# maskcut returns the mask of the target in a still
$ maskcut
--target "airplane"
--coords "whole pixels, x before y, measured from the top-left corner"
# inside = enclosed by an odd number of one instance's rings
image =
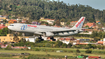
[[[49,26],[37,25],[29,24],[15,23],[8,26],[9,29],[17,32],[27,32],[37,34],[41,36],[49,37],[60,36],[68,36],[80,33],[81,32],[83,32],[82,28],[83,29],[82,27],[85,20],[85,17],[81,17],[75,25],[71,28],[70,29],[66,28],[61,28],[63,27],[60,28]]]

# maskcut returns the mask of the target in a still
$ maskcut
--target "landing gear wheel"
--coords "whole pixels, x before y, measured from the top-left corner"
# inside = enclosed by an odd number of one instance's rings
[[[51,37],[49,38],[53,40],[51,41],[55,41],[57,40],[53,38],[55,37]]]
[[[43,33],[44,38],[46,35],[46,33]]]

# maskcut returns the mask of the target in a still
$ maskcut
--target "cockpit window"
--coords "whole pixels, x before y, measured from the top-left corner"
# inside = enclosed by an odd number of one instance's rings
[[[13,26],[15,25],[11,25],[9,26]]]

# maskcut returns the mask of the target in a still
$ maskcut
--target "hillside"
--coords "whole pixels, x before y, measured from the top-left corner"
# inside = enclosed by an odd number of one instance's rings
[[[66,20],[66,21],[71,20],[78,20],[81,16],[85,16],[87,21],[91,22],[95,22],[95,20],[100,20],[101,22],[105,22],[105,16],[104,18],[105,14],[105,10],[103,11],[98,10],[91,7],[87,5],[88,6],[80,5],[69,5],[68,3],[68,5],[62,1],[60,2],[55,1],[43,0],[0,0],[0,14],[3,15],[11,15],[9,16],[14,15],[17,17],[20,17],[25,16],[23,17],[28,17],[33,20],[39,20],[41,16],[42,17],[49,18],[59,20],[57,19],[61,20],[62,18]]]

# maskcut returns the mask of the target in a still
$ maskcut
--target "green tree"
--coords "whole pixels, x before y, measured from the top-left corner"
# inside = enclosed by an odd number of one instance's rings
[[[46,47],[51,47],[51,44],[50,43],[46,43],[45,46]]]
[[[55,44],[55,47],[62,47],[63,42],[62,42],[58,40]]]
[[[40,43],[41,41],[42,40],[37,38],[35,41],[35,43]]]
[[[61,22],[65,22],[65,19],[63,18],[59,21]]]
[[[87,53],[92,53],[92,50],[88,49],[84,52]]]
[[[8,50],[12,50],[11,45],[9,45],[4,49]]]
[[[105,14],[105,10],[101,11],[97,9],[95,9],[87,5],[88,6],[80,5],[82,4],[70,5],[68,3],[68,5],[62,1],[58,1],[42,0],[24,0],[26,1],[20,0],[1,0],[0,3],[0,14],[3,15],[7,15],[11,16],[15,15],[15,18],[22,17],[28,17],[33,20],[39,20],[41,16],[42,17],[48,18],[52,19],[54,19],[58,20],[58,19],[62,20],[60,19],[65,19],[67,22],[67,19],[76,20],[82,16],[85,16],[86,17],[86,21],[91,22],[95,22],[96,19],[97,21],[97,19],[101,21],[101,23],[103,23],[104,25],[105,21],[105,16],[104,18]]]
[[[78,49],[75,51],[78,53],[80,53],[80,50]]]
[[[4,42],[4,44],[7,44],[7,42]]]
[[[67,48],[67,44],[65,43],[63,43],[62,46],[63,48]]]
[[[69,48],[73,47],[72,46],[72,44],[70,43],[66,46]]]

